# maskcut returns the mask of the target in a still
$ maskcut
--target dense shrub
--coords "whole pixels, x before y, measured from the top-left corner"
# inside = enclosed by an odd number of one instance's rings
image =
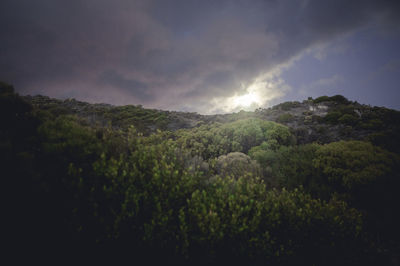
[[[229,176],[238,178],[244,176],[261,177],[261,171],[260,167],[257,162],[253,161],[248,155],[238,152],[234,152],[218,157],[216,165],[216,171],[219,175],[224,176]]]
[[[290,122],[294,120],[294,116],[292,114],[288,113],[285,113],[281,115],[276,119],[276,122],[281,123],[286,123]]]
[[[330,96],[332,97],[326,96],[321,96],[313,100],[314,103],[329,102],[335,102],[339,104],[347,104],[349,103],[348,99],[341,95],[337,95],[333,96]]]
[[[338,121],[339,123],[349,125],[355,125],[358,121],[359,120],[356,116],[348,114],[345,114],[339,118]]]
[[[12,213],[14,241],[20,244],[21,254],[34,254],[43,258],[44,253],[59,254],[60,259],[95,250],[92,260],[109,253],[114,258],[128,257],[133,262],[145,260],[149,265],[154,263],[195,264],[346,265],[385,264],[389,260],[378,254],[394,254],[400,234],[397,210],[400,164],[397,128],[390,120],[397,121],[398,113],[378,108],[372,112],[362,111],[354,112],[354,106],[338,106],[330,117],[333,122],[347,124],[349,135],[354,128],[379,121],[385,130],[376,132],[367,138],[373,143],[362,141],[340,141],[322,145],[318,144],[296,145],[294,137],[286,126],[257,119],[244,119],[226,123],[205,124],[198,127],[175,132],[157,131],[149,135],[143,135],[140,128],[129,126],[120,130],[115,127],[97,127],[71,113],[65,114],[58,109],[56,101],[43,110],[31,105],[14,93],[12,87],[0,83],[0,103],[2,123],[0,129],[0,157],[3,163],[4,179],[16,183],[6,187],[13,196],[9,198],[17,206]],[[145,121],[150,124],[163,117],[162,113],[146,110],[139,106],[122,107],[110,117],[116,121]],[[345,100],[335,96],[338,103]],[[384,150],[382,146],[398,154]],[[134,112],[137,118],[129,117]]]
[[[295,142],[294,138],[287,127],[273,122],[256,119],[246,119],[224,124],[219,124],[205,125],[189,130],[181,130],[175,133],[178,142],[183,147],[190,149],[195,154],[199,154],[205,159],[214,158],[232,152],[240,152],[247,153],[252,147],[257,146],[264,142],[268,143],[269,146],[274,147],[281,145],[289,145]]]
[[[288,111],[293,108],[299,107],[301,104],[301,103],[297,101],[293,101],[291,102],[285,102],[277,105],[272,108],[276,109],[280,109],[286,111]]]
[[[328,101],[330,101],[330,97],[328,96],[321,96],[313,100],[314,103],[318,103]]]

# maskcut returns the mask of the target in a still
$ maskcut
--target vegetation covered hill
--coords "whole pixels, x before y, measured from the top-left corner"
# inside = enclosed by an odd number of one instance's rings
[[[145,135],[161,130],[175,131],[181,129],[190,129],[206,125],[211,125],[217,123],[228,123],[243,119],[256,118],[263,120],[276,122],[288,126],[292,133],[296,136],[297,144],[304,144],[313,142],[324,143],[329,143],[334,141],[355,139],[360,140],[367,140],[384,147],[399,152],[399,143],[391,143],[399,140],[395,137],[400,128],[400,112],[395,110],[382,107],[373,107],[350,101],[340,95],[330,97],[324,96],[314,99],[310,98],[301,102],[285,102],[267,109],[260,108],[253,112],[241,111],[237,113],[218,115],[202,115],[195,113],[180,112],[146,109],[139,105],[117,106],[106,104],[91,104],[70,99],[60,100],[38,95],[22,97],[37,108],[48,111],[54,115],[75,115],[85,120],[92,126],[99,126],[125,130],[132,126]]]
[[[311,98],[302,102],[286,102],[268,109],[221,115],[206,115],[146,109],[140,106],[113,106],[105,104],[90,104],[73,100],[59,100],[41,96],[20,96],[14,93],[12,86],[0,83],[0,153],[7,179],[16,182],[14,195],[20,195],[17,213],[21,247],[41,258],[49,253],[65,256],[91,255],[93,259],[100,259],[107,254],[134,262],[188,264],[320,265],[397,265],[399,257],[400,237],[398,210],[400,153],[399,140],[400,112],[380,107],[372,107],[349,101],[342,96]]]

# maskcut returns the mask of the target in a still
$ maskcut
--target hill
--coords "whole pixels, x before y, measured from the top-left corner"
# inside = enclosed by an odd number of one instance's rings
[[[19,96],[10,85],[0,83],[0,158],[5,179],[11,181],[9,198],[13,218],[11,243],[18,243],[18,251],[43,261],[47,256],[70,257],[76,262],[85,257],[100,262],[106,257],[116,260],[127,259],[133,262],[215,265],[219,264],[292,265],[396,265],[399,260],[400,236],[398,211],[400,176],[399,132],[400,112],[382,107],[373,107],[353,102],[339,95],[306,100],[302,102],[286,102],[267,109],[220,115],[208,115],[147,109],[140,106],[116,106],[84,103],[72,99],[60,100],[42,96]]]
[[[273,121],[288,126],[296,137],[298,145],[315,142],[322,143],[328,143],[340,140],[368,140],[387,149],[399,152],[399,145],[396,141],[400,128],[400,112],[383,107],[374,107],[353,102],[340,95],[330,97],[324,96],[314,99],[309,99],[302,102],[285,102],[267,109],[260,108],[252,112],[241,111],[237,113],[213,115],[202,115],[194,113],[146,109],[139,105],[115,106],[107,104],[90,104],[72,99],[62,100],[54,99],[44,96],[22,96],[33,106],[42,110],[46,110],[55,115],[75,115],[83,119],[93,126],[111,126],[112,128],[125,130],[132,125],[146,136],[159,130],[175,131],[181,129],[190,129],[215,123],[228,123],[243,119],[256,118],[267,121]]]

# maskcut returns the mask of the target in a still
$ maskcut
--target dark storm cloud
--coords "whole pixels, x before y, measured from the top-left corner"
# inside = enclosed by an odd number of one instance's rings
[[[198,97],[204,94],[212,95],[218,97],[223,96],[230,93],[232,89],[237,83],[235,79],[234,73],[226,71],[218,71],[213,73],[212,73],[205,77],[200,84],[193,89],[189,91],[184,95],[187,97]]]
[[[125,90],[129,93],[133,94],[135,97],[144,102],[148,102],[148,101],[153,99],[154,95],[149,94],[147,90],[148,90],[148,86],[141,82],[134,79],[130,79],[123,76],[119,74],[112,70],[108,70],[101,74],[99,81],[101,84],[110,85],[113,87],[119,88]]]
[[[146,102],[147,106],[177,109],[190,108],[201,112],[216,110],[220,106],[213,106],[212,99],[244,94],[244,89],[260,76],[286,63],[306,49],[370,24],[398,26],[400,5],[397,1],[348,0],[258,1],[214,1],[182,0],[169,1],[93,0],[3,0],[0,4],[0,78],[13,83],[21,92],[33,94],[39,92],[53,96],[68,95],[64,90],[71,90],[71,95],[89,101],[107,101],[115,104],[138,103]]]

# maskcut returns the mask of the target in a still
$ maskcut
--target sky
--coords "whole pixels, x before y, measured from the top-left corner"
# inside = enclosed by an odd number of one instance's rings
[[[351,100],[375,106],[383,106],[400,110],[400,1],[380,0],[107,0],[0,0],[0,80],[14,85],[16,91],[22,95],[34,95],[39,94],[62,99],[72,98],[93,103],[107,103],[115,105],[140,104],[147,108],[195,112],[202,114],[224,113],[265,108],[284,101],[301,101],[310,97],[341,94]]]

